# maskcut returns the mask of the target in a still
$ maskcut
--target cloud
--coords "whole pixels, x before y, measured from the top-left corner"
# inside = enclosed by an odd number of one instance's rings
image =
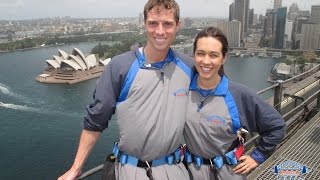
[[[25,5],[24,1],[22,0],[17,0],[13,1],[9,0],[2,0],[0,3],[0,8],[17,8],[24,7]]]

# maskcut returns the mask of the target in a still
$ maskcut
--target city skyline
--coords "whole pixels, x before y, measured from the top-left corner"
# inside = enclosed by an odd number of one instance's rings
[[[116,1],[106,0],[81,0],[81,3],[75,0],[67,0],[69,1],[57,0],[0,0],[0,20],[14,20],[37,19],[52,17],[62,17],[69,16],[73,18],[101,18],[124,17],[136,17],[143,11],[143,7],[146,1],[147,0],[120,0]],[[214,0],[202,0],[198,1],[190,0],[177,0],[181,10],[181,17],[207,17],[228,18],[229,12],[229,5],[235,0],[224,0],[220,1]],[[253,8],[255,14],[265,14],[267,8],[273,8],[273,0],[250,0],[250,8]],[[296,0],[283,0],[281,5],[289,7],[293,3],[297,3],[301,10],[311,10],[311,5],[320,5],[319,0],[300,1]]]

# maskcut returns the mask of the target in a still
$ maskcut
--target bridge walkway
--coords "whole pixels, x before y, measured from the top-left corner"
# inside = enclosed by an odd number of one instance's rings
[[[285,143],[265,162],[257,168],[248,176],[248,180],[260,180],[289,179],[284,176],[290,172],[286,171],[288,172],[281,171],[281,167],[277,169],[275,167],[281,165],[281,163],[288,161],[294,161],[301,165],[306,167],[306,173],[304,174],[300,173],[303,171],[295,171],[291,170],[291,174],[297,173],[295,178],[289,178],[290,179],[297,179],[316,180],[320,179],[320,113],[318,112],[312,119],[299,130]],[[278,170],[278,173],[275,172]]]

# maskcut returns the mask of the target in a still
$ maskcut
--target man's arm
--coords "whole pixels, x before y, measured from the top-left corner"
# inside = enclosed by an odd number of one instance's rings
[[[100,136],[101,132],[97,132],[93,131],[83,130],[81,134],[80,140],[77,153],[73,164],[71,168],[63,175],[58,178],[58,180],[74,180],[78,176],[81,174],[81,170],[90,153]]]

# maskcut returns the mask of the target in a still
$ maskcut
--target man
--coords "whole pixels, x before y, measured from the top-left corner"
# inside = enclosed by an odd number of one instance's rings
[[[187,94],[191,78],[192,59],[182,54],[173,51],[170,47],[175,38],[176,33],[180,27],[179,6],[174,0],[149,0],[144,7],[144,17],[147,40],[146,46],[120,55],[113,58],[97,82],[94,94],[94,102],[87,107],[88,114],[85,118],[77,154],[72,167],[58,180],[74,179],[81,174],[81,170],[91,150],[102,132],[108,126],[108,122],[115,111],[119,126],[120,136],[119,142],[115,144],[114,152],[118,159],[116,163],[116,179],[121,180],[145,180],[149,179],[162,180],[189,180],[188,173],[182,163],[179,163],[180,155],[180,145],[185,121]]]

